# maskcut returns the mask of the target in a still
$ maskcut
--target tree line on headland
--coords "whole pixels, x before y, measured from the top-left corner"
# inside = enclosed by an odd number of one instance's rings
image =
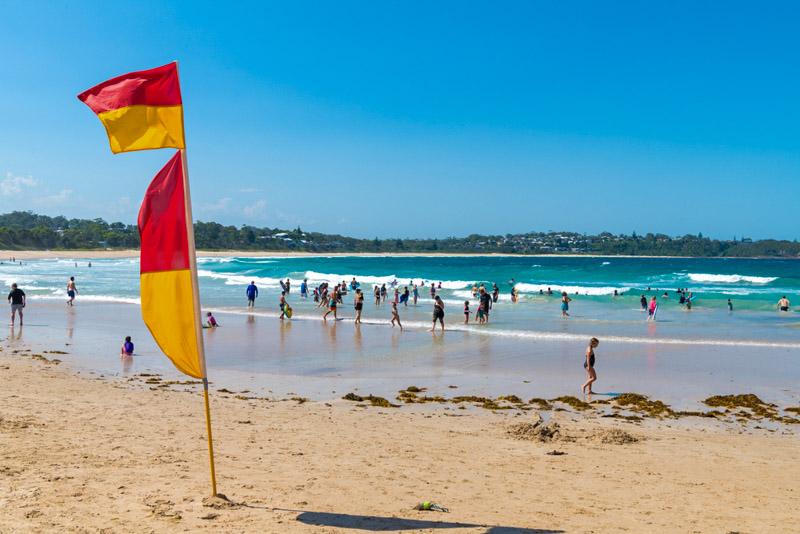
[[[800,245],[797,241],[736,239],[728,241],[705,238],[702,234],[671,237],[663,234],[629,235],[616,235],[606,232],[596,235],[560,232],[489,235],[473,234],[464,238],[422,239],[362,239],[331,234],[274,228],[261,228],[245,225],[239,227],[199,221],[195,223],[196,247],[201,250],[230,250],[280,252],[430,253],[582,254],[651,256],[724,257],[777,257],[800,258]],[[53,217],[20,211],[0,215],[0,248],[12,250],[52,250],[136,249],[140,244],[137,226],[118,222],[109,223],[101,219],[68,219],[62,216]]]

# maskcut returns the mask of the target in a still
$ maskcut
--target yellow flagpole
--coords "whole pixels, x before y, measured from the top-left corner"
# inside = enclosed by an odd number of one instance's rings
[[[194,232],[188,171],[187,151],[184,147],[181,151],[182,167],[188,247],[195,320],[195,331],[199,362],[201,367],[204,393],[205,413],[206,421],[212,491],[213,496],[217,495],[213,446],[208,389],[208,384],[202,328],[202,320],[200,303]],[[183,136],[185,146],[186,140],[184,127]],[[177,72],[179,62],[175,61]]]

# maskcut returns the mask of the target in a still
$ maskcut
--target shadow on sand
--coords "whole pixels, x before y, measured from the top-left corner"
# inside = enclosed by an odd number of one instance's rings
[[[340,514],[301,511],[295,520],[310,525],[355,529],[371,531],[392,531],[434,529],[482,528],[486,528],[484,534],[552,534],[563,533],[563,530],[542,529],[483,525],[430,520],[406,519],[406,518]]]

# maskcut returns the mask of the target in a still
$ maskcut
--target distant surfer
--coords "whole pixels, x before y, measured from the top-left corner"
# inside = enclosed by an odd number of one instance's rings
[[[585,396],[587,394],[591,395],[594,394],[591,387],[593,382],[597,381],[597,377],[595,369],[595,355],[594,350],[599,344],[599,340],[596,338],[592,338],[585,352],[585,361],[583,365],[587,372],[588,378],[582,387],[582,392]]]
[[[246,293],[248,300],[248,307],[254,307],[255,298],[258,296],[258,289],[252,280],[250,284],[246,289]]]
[[[780,311],[784,312],[788,312],[789,311],[791,306],[790,301],[786,298],[785,294],[777,303],[777,307]]]

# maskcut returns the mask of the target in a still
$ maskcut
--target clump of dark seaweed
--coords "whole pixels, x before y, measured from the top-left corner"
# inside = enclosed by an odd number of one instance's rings
[[[400,406],[399,405],[391,404],[387,399],[380,397],[370,395],[362,400],[369,400],[372,406],[384,407],[387,408],[391,407],[395,408]]]
[[[741,394],[739,395],[732,395],[716,396],[710,397],[703,401],[707,406],[714,407],[731,409],[740,408],[746,408],[750,410],[753,415],[764,418],[773,419],[777,417],[776,405],[766,403],[754,394]]]
[[[349,393],[342,397],[345,400],[360,402],[364,400],[361,396],[357,395],[354,393]]]
[[[517,396],[515,395],[509,395],[505,396],[502,396],[497,399],[500,401],[504,401],[517,404],[524,404],[524,401]]]
[[[652,401],[647,397],[643,395],[632,393],[625,393],[618,396],[613,399],[618,405],[627,407],[635,412],[643,412],[650,416],[659,417],[665,416],[672,417],[675,415],[674,411],[667,405],[660,401]]]
[[[573,396],[561,396],[561,397],[550,399],[550,402],[560,402],[568,405],[572,407],[577,410],[582,411],[592,408],[591,405]]]
[[[308,402],[309,400],[308,398],[300,397],[293,397],[289,400],[297,401],[300,405],[301,404]]]
[[[490,398],[474,396],[457,396],[452,398],[452,402],[459,404],[465,402],[477,403],[482,404],[486,404],[492,402]]]

